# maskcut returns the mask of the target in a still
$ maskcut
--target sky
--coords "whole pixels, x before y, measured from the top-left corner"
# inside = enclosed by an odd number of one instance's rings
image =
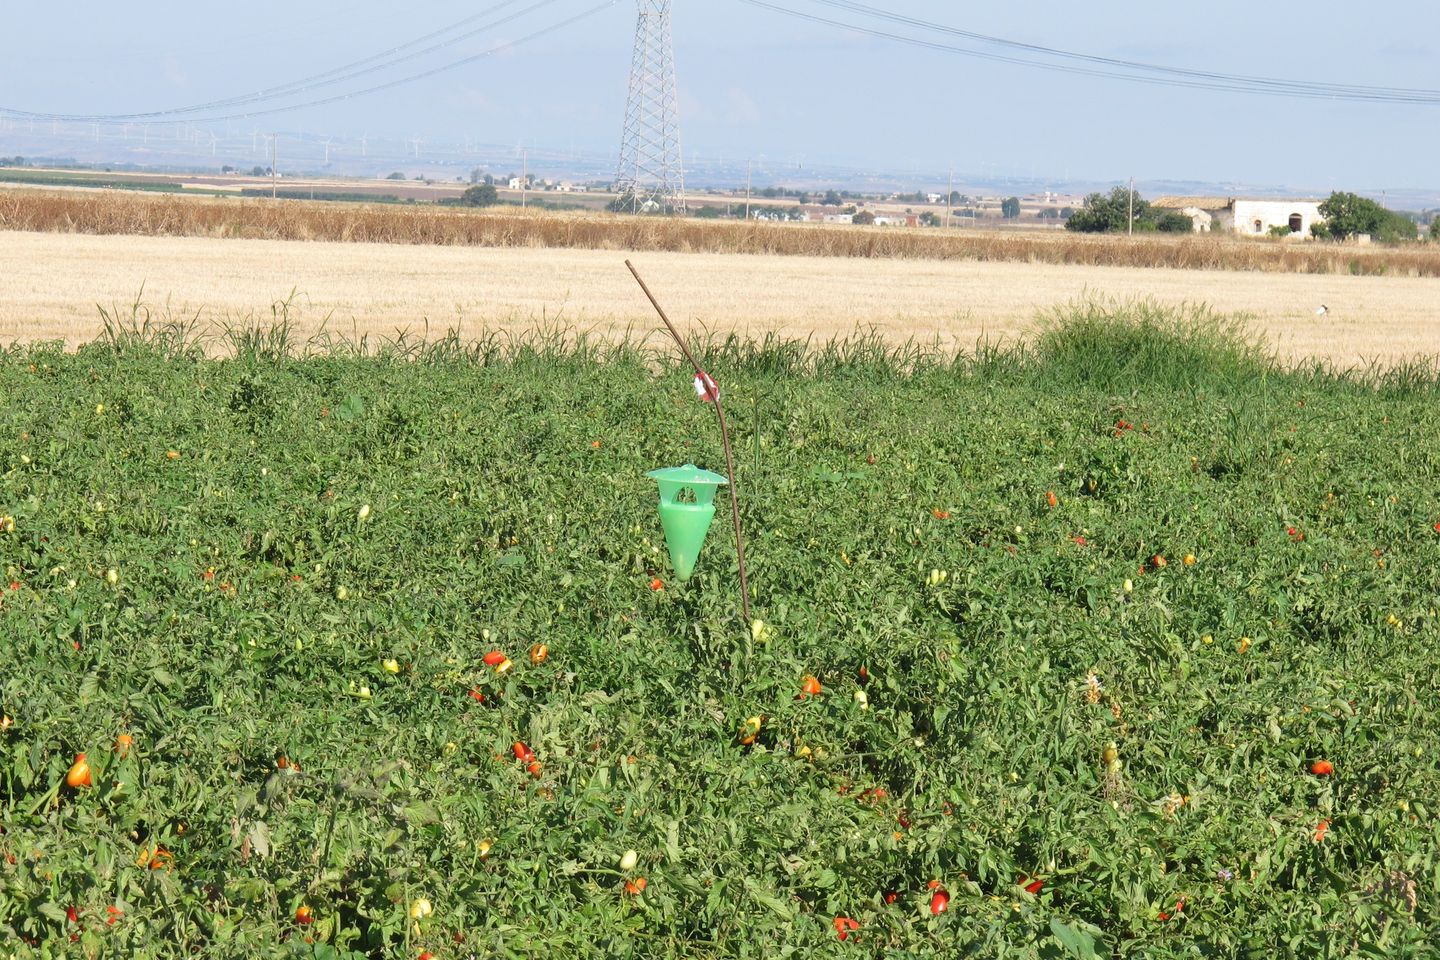
[[[1021,177],[1047,181],[1189,181],[1367,191],[1440,188],[1440,106],[1312,101],[1163,87],[1071,75],[925,50],[796,19],[737,0],[675,0],[673,22],[686,160],[753,158],[773,182],[815,163],[929,176],[954,169],[962,177]],[[407,6],[368,0],[202,4],[170,1],[120,5],[11,4],[4,14],[6,56],[0,60],[0,107],[70,114],[135,113],[241,95],[368,57],[492,7],[496,0],[439,0]],[[1328,0],[1215,0],[1206,4],[1013,0],[1005,4],[894,0],[886,9],[956,27],[1080,52],[1222,72],[1394,87],[1440,88],[1440,3],[1398,0],[1371,7]],[[272,117],[198,125],[250,147],[254,129],[304,130],[311,136],[464,139],[612,156],[618,151],[636,13],[633,1],[617,0],[585,20],[458,69],[374,95]],[[549,0],[522,18],[377,78],[387,79],[476,54],[593,7],[604,0]],[[23,129],[0,126],[0,156],[21,152]],[[792,8],[834,18],[853,17],[805,0],[774,0]],[[509,3],[506,14],[536,1]]]

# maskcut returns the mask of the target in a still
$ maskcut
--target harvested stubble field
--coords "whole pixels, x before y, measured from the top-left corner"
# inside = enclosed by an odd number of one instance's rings
[[[63,340],[73,346],[93,338],[101,326],[96,304],[125,314],[140,291],[157,312],[174,316],[199,314],[202,328],[270,319],[272,305],[296,291],[290,315],[296,334],[307,339],[322,328],[353,338],[394,335],[398,329],[458,329],[467,336],[532,329],[543,317],[602,335],[656,328],[655,317],[622,264],[624,254],[610,250],[476,247],[0,232],[0,340]],[[1163,304],[1206,302],[1223,313],[1240,315],[1287,360],[1318,359],[1349,367],[1376,360],[1391,363],[1440,350],[1440,286],[1433,279],[921,259],[853,258],[653,252],[636,256],[638,264],[676,317],[719,333],[812,335],[821,340],[872,327],[893,342],[911,337],[969,348],[982,338],[1015,339],[1031,334],[1036,316],[1063,302],[1090,298],[1147,299]],[[1331,308],[1323,319],[1314,313],[1322,302]]]
[[[1219,236],[1125,238],[1058,233],[1042,234],[714,222],[591,214],[467,210],[429,206],[418,207],[223,198],[141,196],[123,192],[72,193],[36,190],[0,191],[0,230],[139,236],[180,236],[488,247],[533,247],[650,252],[692,252],[856,258],[950,260],[1291,273],[1440,277],[1440,247],[1418,245],[1406,248],[1370,248],[1244,240]]]

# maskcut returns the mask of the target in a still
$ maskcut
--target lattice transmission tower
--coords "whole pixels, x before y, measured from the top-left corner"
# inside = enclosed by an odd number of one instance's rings
[[[686,206],[671,24],[671,0],[637,0],[638,14],[627,105],[616,183],[620,208],[636,212],[685,213]]]

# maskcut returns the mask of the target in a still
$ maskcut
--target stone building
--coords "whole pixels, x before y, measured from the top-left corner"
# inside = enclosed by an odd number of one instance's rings
[[[1154,208],[1177,211],[1193,218],[1195,232],[1222,231],[1251,236],[1268,236],[1273,228],[1287,227],[1292,238],[1309,239],[1311,225],[1324,219],[1319,210],[1320,201],[1315,199],[1184,197],[1172,196],[1159,198],[1151,203]]]

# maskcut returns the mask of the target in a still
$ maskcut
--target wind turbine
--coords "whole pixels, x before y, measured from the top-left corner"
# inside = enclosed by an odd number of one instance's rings
[[[217,154],[218,137],[212,131],[210,135],[211,139],[212,155],[213,159]]]
[[[360,138],[362,146],[362,158],[368,157],[368,132]]]
[[[330,162],[330,148],[333,141],[333,137],[324,140],[323,144],[325,152],[325,158],[324,162],[327,167]]]
[[[419,157],[419,148],[424,139],[419,137],[413,137],[410,141],[413,147],[414,155],[418,160]]]

